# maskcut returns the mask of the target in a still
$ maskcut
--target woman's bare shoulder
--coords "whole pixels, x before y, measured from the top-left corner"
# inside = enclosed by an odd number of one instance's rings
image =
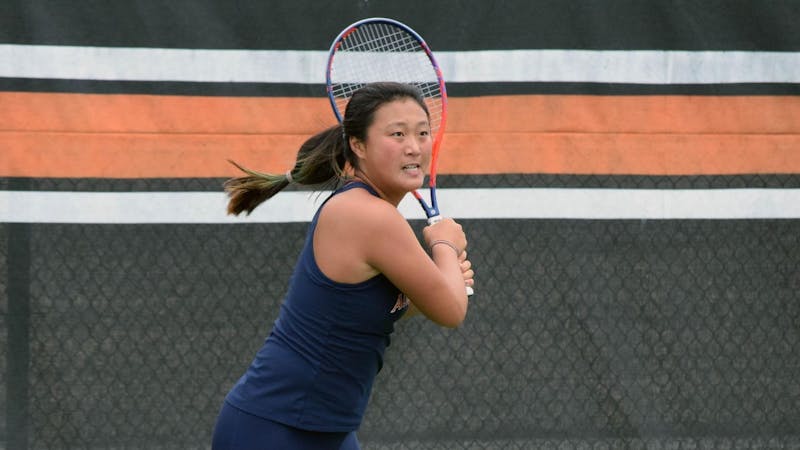
[[[328,201],[321,214],[325,215],[328,220],[363,226],[365,229],[375,227],[382,227],[407,223],[396,207],[384,200],[375,196],[363,189],[352,189],[335,196]]]

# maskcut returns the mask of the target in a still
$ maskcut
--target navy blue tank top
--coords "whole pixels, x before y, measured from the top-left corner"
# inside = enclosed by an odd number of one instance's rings
[[[351,182],[333,193],[319,208],[310,225],[304,246],[291,278],[289,288],[271,332],[246,372],[225,398],[232,405],[247,412],[294,427],[309,430],[338,432],[356,430],[361,423],[375,377],[382,367],[385,348],[389,345],[395,322],[405,311],[408,302],[403,294],[381,273],[361,283],[350,284],[333,281],[323,274],[317,265],[313,251],[313,237],[320,212],[330,198],[339,193],[354,188],[362,188],[377,196],[372,187],[360,182]]]

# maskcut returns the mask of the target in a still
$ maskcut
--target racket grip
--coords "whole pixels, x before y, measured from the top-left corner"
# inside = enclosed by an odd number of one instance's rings
[[[474,293],[474,291],[472,287],[468,286],[466,286],[466,292],[467,296],[472,296]]]

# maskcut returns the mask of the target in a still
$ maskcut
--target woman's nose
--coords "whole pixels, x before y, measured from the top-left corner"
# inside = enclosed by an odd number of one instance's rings
[[[422,144],[416,139],[411,139],[406,147],[406,152],[409,154],[416,154],[421,153],[421,146]]]

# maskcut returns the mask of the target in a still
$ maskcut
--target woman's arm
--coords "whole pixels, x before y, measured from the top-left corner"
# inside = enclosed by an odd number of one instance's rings
[[[420,244],[409,224],[396,209],[387,204],[388,208],[377,208],[369,212],[370,218],[364,221],[370,231],[365,232],[364,247],[364,256],[367,263],[386,276],[412,300],[414,307],[432,321],[447,327],[456,327],[464,320],[467,310],[467,298],[465,290],[465,279],[462,271],[460,257],[467,242],[460,227],[450,219],[425,228],[426,244],[443,240],[454,244],[456,250],[445,244],[435,244],[429,249],[431,256]]]
[[[424,230],[426,243],[432,243],[437,240],[445,240],[454,244],[456,250],[445,244],[435,244],[429,249],[423,248],[408,222],[393,205],[362,190],[352,190],[336,196],[327,203],[320,216],[314,238],[314,246],[317,263],[326,275],[337,281],[352,283],[365,280],[381,272],[410,299],[418,310],[432,321],[447,327],[457,327],[465,318],[467,307],[467,298],[465,290],[465,277],[458,257],[466,246],[466,238],[460,226],[450,219],[446,219]]]
[[[474,272],[471,267],[471,262],[466,257],[468,252],[463,251],[459,259],[465,286],[474,286]],[[412,299],[406,312],[403,316],[403,319],[407,319],[419,315],[420,311],[414,306],[414,302]]]

